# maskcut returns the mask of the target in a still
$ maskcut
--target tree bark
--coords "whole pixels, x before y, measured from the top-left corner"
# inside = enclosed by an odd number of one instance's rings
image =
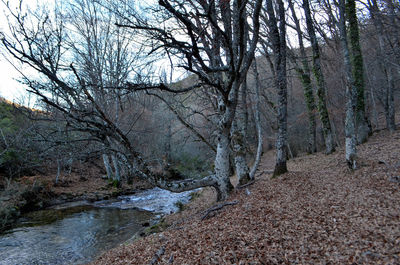
[[[387,72],[388,78],[388,87],[386,97],[387,112],[386,116],[387,126],[390,131],[396,130],[395,119],[394,96],[394,71],[393,66],[390,66]],[[389,13],[389,17],[391,24],[392,28],[395,32],[394,37],[394,41],[392,45],[393,54],[396,59],[397,63],[397,71],[400,75],[400,39],[399,34],[400,32],[398,24],[399,19],[398,12],[396,12],[394,4],[392,0],[385,0],[388,7]],[[399,10],[398,5],[397,8]],[[396,20],[397,17],[397,22]]]
[[[230,136],[232,124],[235,116],[236,107],[237,105],[239,84],[235,81],[229,94],[229,100],[224,100],[223,96],[219,96],[218,104],[218,108],[221,114],[220,115],[219,122],[217,126],[218,133],[217,138],[217,149],[215,161],[215,173],[217,184],[220,190],[218,194],[220,200],[225,200],[230,191],[234,188],[233,187],[230,181],[230,148],[231,138]],[[226,104],[228,102],[231,104]]]
[[[215,161],[215,175],[218,188],[218,200],[225,200],[230,192],[233,188],[229,178],[230,174],[230,163],[229,156],[230,150],[229,152],[230,142],[229,131],[224,130],[219,132],[218,138],[217,151]]]
[[[257,150],[255,160],[253,166],[252,166],[249,174],[251,180],[255,180],[255,174],[260,162],[262,153],[263,145],[262,129],[261,125],[260,114],[260,93],[261,85],[256,60],[254,60],[253,65],[253,70],[255,77],[255,88],[256,96],[254,110],[254,116],[257,133]]]
[[[345,131],[345,153],[346,161],[348,165],[351,169],[356,169],[357,166],[356,163],[357,154],[356,149],[356,142],[355,113],[357,96],[357,92],[352,73],[352,68],[350,58],[350,54],[347,39],[347,34],[345,12],[346,7],[345,4],[345,0],[339,0],[339,13],[340,17],[339,21],[340,39],[342,50],[344,62],[346,82],[346,99],[347,97],[346,106]]]
[[[113,176],[112,167],[111,167],[109,158],[107,154],[103,154],[102,157],[103,157],[103,161],[106,171],[108,180],[109,179],[113,179]]]
[[[381,20],[381,12],[379,8],[378,4],[376,0],[372,0],[372,5],[369,6],[370,10],[370,15],[376,29],[378,38],[378,42],[379,46],[377,59],[380,67],[386,76],[385,89],[385,98],[384,105],[386,122],[386,126],[389,131],[393,131],[396,130],[395,121],[395,114],[394,101],[393,90],[394,86],[393,73],[393,67],[389,61],[387,54],[385,54],[385,39],[384,35],[385,33],[385,29],[382,21]]]
[[[246,160],[246,112],[245,95],[247,87],[247,80],[245,79],[240,89],[239,94],[240,95],[236,112],[235,119],[232,125],[232,131],[231,136],[232,140],[232,144],[234,155],[234,162],[237,176],[239,181],[239,185],[243,185],[250,181],[249,169]]]
[[[393,75],[394,75],[392,66],[391,68],[390,66],[388,70],[387,68],[387,77],[388,83],[386,92],[385,103],[385,107],[386,125],[388,129],[392,132],[396,130],[395,117],[394,96],[394,80]]]
[[[395,1],[391,0],[383,0],[386,4],[388,12],[388,18],[390,23],[389,24],[391,28],[391,31],[395,33],[393,35],[394,41],[390,44],[392,44],[392,53],[396,60],[396,67],[399,74],[400,74],[400,28],[399,24],[400,20],[400,16],[399,14],[400,8],[398,4],[396,6]]]
[[[315,115],[316,111],[316,107],[311,79],[311,73],[308,61],[307,60],[307,56],[304,45],[303,38],[303,34],[292,0],[288,1],[290,7],[293,19],[295,23],[299,44],[302,67],[296,67],[297,72],[303,86],[308,116],[308,141],[307,152],[311,154],[317,151],[316,148],[316,119]]]
[[[329,115],[326,104],[325,94],[326,92],[324,76],[322,70],[320,58],[320,51],[311,14],[309,2],[308,0],[303,0],[303,7],[305,14],[307,29],[310,39],[312,47],[313,55],[313,72],[317,82],[317,92],[318,102],[317,107],[322,125],[322,127],[325,143],[326,153],[329,154],[335,151],[335,145],[333,137],[333,133],[331,127]]]
[[[165,159],[167,163],[170,163],[172,158],[172,151],[171,147],[172,137],[172,130],[171,126],[172,120],[170,119],[166,122],[168,122],[167,126],[167,130],[165,140],[164,149],[164,153]]]
[[[275,85],[278,91],[278,102],[277,117],[278,129],[276,143],[276,162],[273,177],[278,176],[287,172],[287,164],[286,166],[287,153],[286,149],[287,143],[287,90],[286,67],[286,35],[285,12],[284,5],[282,0],[277,1],[278,5],[279,27],[276,18],[272,0],[267,0],[266,8],[268,15],[268,24],[272,46],[275,57],[275,73],[276,71]]]
[[[59,157],[57,160],[57,173],[56,177],[55,184],[58,184],[59,178],[61,174],[61,160]]]
[[[118,186],[121,180],[120,169],[120,168],[118,159],[114,153],[113,155],[111,155],[112,160],[114,168],[115,173],[114,176],[113,180],[117,182],[117,184]]]
[[[356,88],[357,102],[355,113],[356,117],[357,144],[364,143],[367,139],[371,131],[370,124],[366,115],[365,108],[365,91],[363,59],[360,42],[358,19],[357,20],[356,7],[355,0],[347,0],[346,11],[347,18],[349,25],[349,29],[350,53],[352,69],[354,84]]]

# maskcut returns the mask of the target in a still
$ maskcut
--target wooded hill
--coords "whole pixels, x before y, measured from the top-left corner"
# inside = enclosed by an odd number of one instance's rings
[[[307,0],[195,1],[165,0],[141,6],[123,2],[72,0],[50,11],[44,6],[34,9],[24,5],[5,4],[11,32],[0,35],[5,55],[36,70],[37,75],[21,78],[28,90],[38,98],[44,112],[49,114],[38,123],[45,133],[36,133],[53,163],[57,169],[57,176],[77,161],[101,159],[108,178],[118,186],[124,181],[140,178],[155,186],[177,192],[203,187],[214,187],[218,200],[225,200],[234,189],[230,179],[235,174],[241,186],[253,181],[263,150],[274,147],[276,151],[274,177],[288,172],[287,159],[304,152],[312,153],[322,150],[331,155],[339,145],[346,148],[343,159],[353,171],[358,169],[357,145],[366,141],[372,132],[385,126],[391,131],[396,130],[395,100],[398,96],[400,45],[400,8],[397,2],[389,0],[361,2],[350,0],[312,2]],[[181,72],[191,78],[176,82],[176,76]]]

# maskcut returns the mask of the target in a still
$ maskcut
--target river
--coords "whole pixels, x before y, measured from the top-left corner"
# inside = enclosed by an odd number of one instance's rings
[[[162,215],[177,211],[177,202],[185,203],[189,202],[191,192],[175,193],[156,188],[128,196],[121,196],[116,199],[92,203],[84,202],[78,202],[61,205],[48,209],[29,213],[21,217],[16,227],[0,235],[0,265],[23,264],[83,264],[89,262],[103,252],[125,242],[144,229],[143,224],[156,222]]]

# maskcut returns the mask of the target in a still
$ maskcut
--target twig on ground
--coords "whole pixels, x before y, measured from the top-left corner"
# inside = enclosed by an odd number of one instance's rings
[[[235,188],[239,189],[242,189],[255,183],[255,180],[253,180],[247,183],[242,185],[239,185]]]
[[[207,210],[204,215],[203,215],[201,219],[202,221],[207,218],[210,213],[218,210],[221,209],[226,206],[230,205],[234,205],[238,203],[240,201],[233,201],[231,202],[227,202],[216,205]]]
[[[263,171],[262,171],[255,176],[255,178],[257,178],[264,174],[273,174],[274,171],[272,170],[265,170]]]
[[[399,183],[400,185],[400,176],[391,176],[389,179],[390,182]]]
[[[162,246],[155,254],[153,258],[150,262],[150,265],[154,265],[157,264],[160,258],[165,252],[165,246]]]
[[[384,164],[385,166],[389,166],[389,165],[386,161],[382,160],[380,160],[379,159],[378,164]]]

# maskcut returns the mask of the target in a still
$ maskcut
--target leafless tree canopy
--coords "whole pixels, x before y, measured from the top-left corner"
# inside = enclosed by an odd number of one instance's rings
[[[356,144],[366,140],[371,130],[385,128],[396,130],[395,110],[398,102],[400,69],[400,8],[397,1],[387,0],[354,1],[262,0],[162,0],[146,3],[133,1],[83,0],[68,0],[34,8],[21,0],[19,4],[1,1],[6,10],[9,28],[1,33],[2,51],[17,68],[22,64],[28,71],[21,71],[21,81],[38,100],[38,111],[30,113],[35,134],[29,138],[41,144],[40,150],[46,149],[60,170],[67,161],[84,158],[101,160],[109,179],[119,182],[139,176],[155,185],[174,191],[181,191],[212,185],[217,191],[219,199],[225,199],[233,187],[229,179],[235,172],[241,185],[253,180],[263,149],[276,147],[275,176],[287,172],[286,160],[302,152],[312,153],[322,149],[330,155],[337,145],[346,145],[346,160],[352,169],[358,168]],[[1,127],[2,154],[10,154],[12,137],[5,128],[11,126],[7,120]],[[29,131],[31,127],[18,124],[20,131]],[[169,175],[179,176],[180,180],[170,181]],[[190,169],[188,160],[196,164]],[[9,164],[0,161],[5,169]]]

